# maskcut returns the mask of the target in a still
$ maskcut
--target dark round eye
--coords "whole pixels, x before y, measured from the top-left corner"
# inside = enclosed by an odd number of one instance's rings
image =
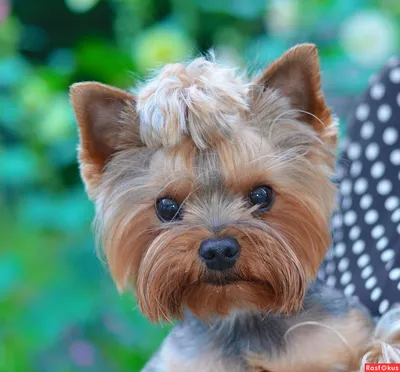
[[[181,219],[180,209],[180,205],[175,200],[168,198],[162,198],[157,200],[156,205],[156,212],[159,219],[164,222]]]
[[[263,211],[268,211],[272,206],[274,202],[275,196],[274,192],[271,187],[267,186],[260,186],[251,190],[249,194],[249,198],[251,205],[257,205],[259,206],[258,211],[265,212]]]

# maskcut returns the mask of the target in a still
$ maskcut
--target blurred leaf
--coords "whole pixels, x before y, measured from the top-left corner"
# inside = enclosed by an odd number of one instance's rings
[[[83,227],[87,228],[87,224],[92,217],[92,207],[86,196],[81,190],[77,191],[71,191],[56,197],[43,193],[31,194],[26,198],[21,213],[27,224],[40,228],[44,228],[67,232],[70,231],[75,231]]]
[[[145,31],[137,40],[133,48],[133,54],[139,71],[144,72],[159,67],[163,64],[170,62],[176,62],[180,60],[185,59],[193,52],[194,43],[185,35],[183,31],[178,28],[171,25],[159,25]]]
[[[132,83],[131,75],[133,68],[132,61],[128,54],[125,53],[115,47],[104,42],[93,40],[88,40],[81,43],[76,52],[77,64],[78,69],[83,73],[88,75],[91,79],[123,87],[127,87]]]
[[[5,185],[21,186],[32,182],[37,179],[38,169],[38,164],[36,155],[27,148],[20,146],[15,146],[15,147],[3,149],[3,150],[0,154],[0,184]]]
[[[98,0],[65,0],[65,2],[68,8],[72,11],[78,13],[83,13],[88,11],[94,7],[100,1]]]
[[[72,136],[76,133],[76,129],[74,123],[73,115],[71,106],[69,101],[67,92],[53,96],[51,100],[42,114],[42,118],[39,122],[39,126],[36,133],[43,142],[51,143],[57,140],[66,139]]]
[[[0,58],[0,86],[7,86],[14,85],[21,82],[30,72],[31,68],[28,62],[20,56],[16,55],[11,56],[6,58]]]
[[[11,55],[16,51],[19,40],[21,29],[19,21],[14,17],[10,17],[1,22],[0,23],[0,58],[7,57]]]
[[[214,12],[229,13],[239,18],[247,18],[251,19],[259,17],[262,12],[266,9],[267,2],[263,0],[241,1],[235,0],[196,0],[198,6],[205,11]]]
[[[2,254],[0,252],[0,303],[10,292],[14,290],[21,279],[21,267],[19,262],[17,258],[13,256],[10,252],[6,252]]]

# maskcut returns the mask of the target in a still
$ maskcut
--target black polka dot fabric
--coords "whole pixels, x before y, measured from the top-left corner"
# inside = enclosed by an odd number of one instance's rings
[[[400,303],[400,58],[393,58],[379,75],[372,78],[368,89],[361,99],[350,121],[348,137],[343,153],[338,163],[337,172],[339,192],[338,210],[334,215],[332,221],[333,245],[320,269],[319,278],[325,281],[327,285],[341,289],[349,296],[357,296],[374,316],[381,316],[393,306]]]

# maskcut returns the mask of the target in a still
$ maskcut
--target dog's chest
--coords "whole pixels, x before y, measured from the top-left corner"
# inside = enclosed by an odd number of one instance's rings
[[[249,371],[248,357],[252,354],[278,353],[284,346],[284,335],[286,327],[284,327],[282,321],[272,317],[260,316],[250,317],[246,314],[238,313],[230,317],[229,321],[217,322],[211,325],[207,325],[198,321],[193,315],[188,314],[184,322],[177,325],[171,333],[161,349],[159,359],[164,360],[164,371],[185,372],[191,371],[212,372],[240,372]],[[158,369],[153,369],[158,372]]]
[[[304,303],[304,310],[294,317],[270,316],[245,312],[238,312],[220,321],[215,321],[211,324],[205,324],[188,313],[184,321],[178,324],[165,341],[160,351],[146,368],[144,372],[253,372],[272,371],[286,372],[291,371],[308,372],[312,366],[313,372],[337,371],[344,366],[349,366],[353,357],[349,351],[353,349],[355,354],[368,338],[370,330],[368,315],[358,309],[352,308],[344,297],[337,297],[328,292],[314,289],[307,297]],[[341,334],[346,341],[345,343],[336,335]]]

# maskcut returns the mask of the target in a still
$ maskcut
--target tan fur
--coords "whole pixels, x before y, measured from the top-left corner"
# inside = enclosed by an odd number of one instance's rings
[[[293,48],[272,64],[258,78],[252,79],[237,74],[235,70],[221,66],[216,61],[199,58],[187,64],[168,65],[153,78],[138,88],[137,96],[96,83],[76,84],[71,89],[71,97],[80,130],[79,156],[82,175],[89,194],[96,204],[96,233],[113,277],[120,291],[135,286],[140,309],[152,322],[182,317],[187,307],[198,317],[207,320],[217,315],[223,316],[235,309],[242,309],[289,314],[300,309],[310,281],[314,279],[319,265],[330,243],[329,220],[334,207],[335,186],[331,183],[336,145],[336,128],[322,96],[318,58],[315,46],[307,44]],[[309,343],[301,343],[307,336],[306,328],[293,331],[289,351],[285,357],[266,360],[261,355],[249,357],[255,371],[327,371],[335,363],[352,364],[371,329],[360,314],[352,314],[340,322],[326,324],[344,336],[354,353],[324,328],[318,329]],[[205,239],[234,236],[242,249],[234,267],[226,272],[210,272],[199,257],[199,246]],[[171,351],[163,350],[169,371],[235,372],[235,366],[220,365],[200,359],[185,363]],[[260,185],[269,185],[275,191],[275,203],[268,212],[259,213],[249,205],[249,191]],[[166,223],[160,221],[155,212],[156,200],[165,197],[172,198],[181,204],[183,219]]]
[[[331,122],[331,113],[328,107],[326,106],[321,88],[321,82],[318,53],[315,45],[311,44],[303,44],[294,47],[288,51],[280,58],[270,65],[268,69],[260,76],[257,82],[260,85],[267,86],[271,88],[279,89],[285,96],[289,97],[292,107],[303,111],[300,119],[310,123],[316,132],[323,133],[322,138],[335,146],[337,140],[335,129],[330,126]]]
[[[329,243],[328,221],[334,205],[335,188],[330,182],[334,153],[335,134],[332,130],[332,120],[321,96],[317,55],[314,46],[305,45],[291,50],[268,68],[261,78],[252,82],[239,76],[232,70],[201,58],[186,65],[177,64],[165,67],[158,76],[140,88],[137,100],[133,95],[95,83],[79,84],[72,87],[71,96],[80,127],[81,140],[80,157],[83,176],[90,194],[97,204],[96,229],[112,274],[121,290],[130,286],[132,279],[136,282],[136,292],[141,310],[153,321],[181,316],[186,305],[201,318],[228,313],[231,308],[241,307],[289,313],[300,308],[309,280],[313,279]],[[241,257],[229,278],[230,283],[219,288],[207,282],[225,279],[207,272],[198,256],[199,245],[205,238],[235,236],[241,246]],[[264,184],[272,186],[276,193],[276,202],[270,212],[255,217],[245,201],[251,188]],[[184,205],[184,220],[165,224],[161,223],[154,212],[154,203],[158,197],[172,197]],[[299,90],[307,92],[307,100],[298,103]],[[303,110],[314,110],[306,117]],[[313,116],[322,115],[322,123]]]
[[[135,102],[135,97],[127,92],[98,83],[77,83],[72,86],[70,92],[71,101],[73,106],[78,123],[80,139],[79,152],[79,159],[81,170],[81,175],[85,182],[86,188],[91,198],[95,189],[99,186],[102,173],[107,161],[113,153],[121,148],[125,144],[138,146],[140,142],[138,132],[132,124],[136,121]]]
[[[234,129],[248,110],[248,92],[250,83],[242,77],[237,75],[235,69],[222,66],[213,61],[208,61],[204,58],[198,58],[186,65],[180,64],[166,65],[154,79],[148,82],[139,90],[137,110],[140,116],[140,130],[143,141],[150,147],[156,147],[160,146],[171,147],[180,143],[184,137],[190,136],[198,147],[203,149],[210,146],[221,138],[232,138]]]
[[[373,329],[373,324],[367,315],[358,311],[352,311],[344,318],[328,321],[321,322],[318,324],[305,325],[297,328],[287,335],[288,345],[288,349],[285,355],[280,355],[275,358],[270,358],[267,360],[261,355],[252,355],[250,361],[254,372],[289,372],[293,371],[304,372],[328,372],[353,371],[358,368],[364,348],[371,336]]]
[[[367,343],[366,347],[363,351],[363,355],[359,369],[361,372],[365,369],[363,367],[365,363],[400,363],[400,307],[397,306],[385,313],[379,320],[377,324],[371,341]]]
[[[314,324],[305,324],[287,334],[288,347],[286,353],[267,358],[263,355],[249,354],[247,361],[249,367],[247,372],[332,372],[353,371],[357,370],[364,350],[373,330],[373,324],[366,314],[356,311],[352,311],[346,317],[334,320],[321,322]],[[242,372],[242,367],[229,363],[229,360],[219,358],[217,352],[188,359],[175,350],[169,350],[167,346],[162,351],[161,359],[166,361],[166,372],[184,372],[188,371],[201,372]]]

